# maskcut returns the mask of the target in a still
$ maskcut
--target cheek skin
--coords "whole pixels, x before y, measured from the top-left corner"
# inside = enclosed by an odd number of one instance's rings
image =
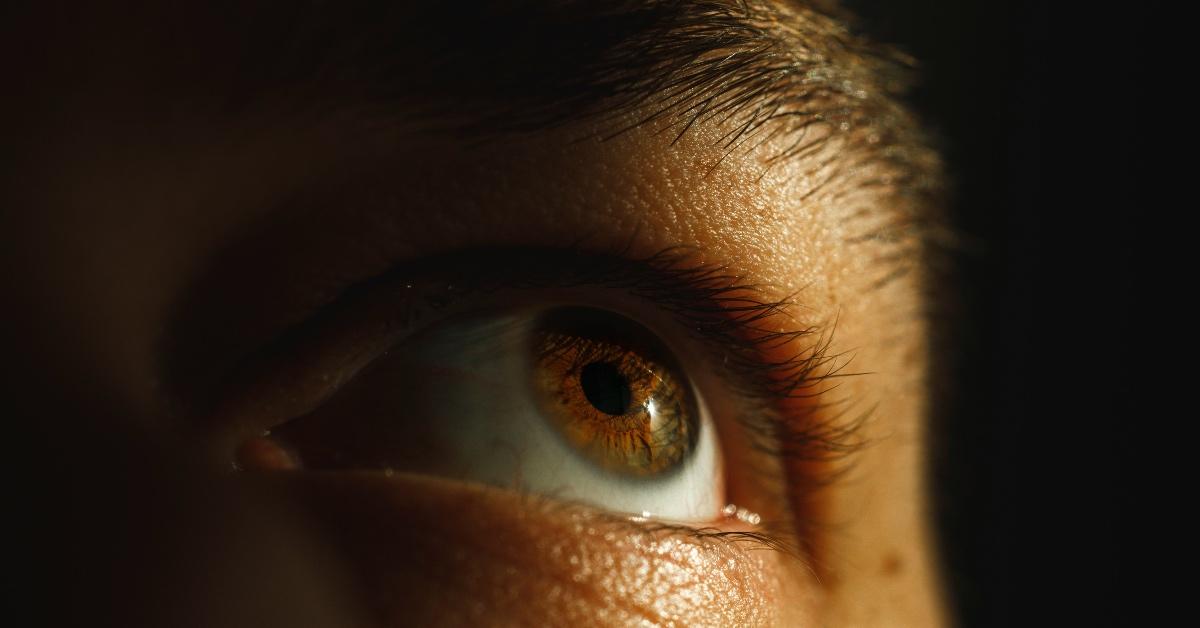
[[[418,476],[365,473],[292,474],[278,473],[257,478],[292,496],[310,511],[317,525],[348,560],[364,594],[363,602],[382,625],[624,625],[640,624],[690,626],[775,625],[812,625],[812,584],[800,585],[804,572],[798,561],[750,541],[696,536],[620,519],[589,509],[495,489]]]

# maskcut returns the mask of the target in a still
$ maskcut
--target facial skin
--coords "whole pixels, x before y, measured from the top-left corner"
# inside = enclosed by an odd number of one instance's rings
[[[850,133],[818,124],[809,131],[814,149],[784,160],[797,135],[785,133],[731,152],[722,142],[739,119],[701,121],[681,135],[653,101],[482,138],[462,129],[485,116],[468,105],[439,119],[421,115],[433,97],[412,93],[382,116],[376,106],[308,110],[293,104],[315,96],[301,89],[262,94],[252,106],[224,109],[197,97],[233,89],[219,62],[228,54],[213,16],[97,15],[62,23],[30,11],[18,43],[40,40],[19,76],[28,96],[6,119],[22,153],[4,226],[10,302],[27,304],[8,332],[29,366],[14,382],[14,409],[30,419],[59,493],[45,509],[48,554],[68,565],[50,583],[64,613],[126,625],[400,625],[404,624],[940,625],[943,621],[927,519],[923,469],[927,401],[921,251],[893,164],[876,158]],[[841,459],[802,464],[760,455],[722,409],[734,405],[721,372],[699,366],[692,376],[712,398],[726,462],[723,481],[765,516],[762,528],[732,519],[693,525],[709,532],[770,532],[791,550],[768,549],[755,538],[689,534],[574,502],[417,473],[306,469],[230,472],[238,446],[272,425],[263,416],[292,417],[332,396],[296,359],[266,360],[245,377],[248,356],[333,303],[348,288],[394,269],[457,252],[564,248],[638,259],[686,246],[688,264],[716,266],[756,287],[756,300],[791,303],[764,321],[775,331],[821,330],[777,348],[778,357],[809,350],[818,336],[832,360],[819,399],[782,402],[811,420],[857,425],[851,440],[865,444]],[[772,469],[786,488],[785,505],[748,479],[754,460]],[[187,40],[168,45],[164,23],[195,25]],[[637,304],[629,316],[666,317],[651,304]],[[580,298],[602,302],[610,293],[583,287]],[[803,27],[806,12],[776,7]]]

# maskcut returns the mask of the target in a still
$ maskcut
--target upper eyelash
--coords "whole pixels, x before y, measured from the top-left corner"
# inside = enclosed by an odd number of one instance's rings
[[[777,322],[795,305],[795,294],[776,301],[760,298],[766,290],[720,264],[698,263],[692,259],[698,251],[692,247],[674,246],[640,259],[613,255],[614,274],[632,279],[608,283],[651,301],[668,312],[709,347],[733,349],[732,353],[713,355],[715,365],[733,375],[741,396],[758,403],[735,418],[751,437],[751,446],[788,461],[821,463],[821,471],[806,479],[816,486],[831,484],[851,469],[846,460],[867,444],[860,429],[871,416],[871,409],[852,415],[855,405],[844,400],[829,400],[830,380],[859,374],[844,371],[851,357],[831,351],[836,320],[826,327],[812,325],[790,330]],[[636,263],[654,270],[660,277],[652,283],[620,267]],[[799,346],[799,351],[775,362],[765,357],[780,348]],[[782,496],[784,487],[765,487]],[[830,411],[840,404],[843,410]]]
[[[847,417],[854,405],[828,399],[830,380],[855,374],[845,372],[849,356],[831,352],[833,325],[789,329],[778,320],[787,317],[795,295],[776,301],[761,298],[766,290],[721,265],[695,261],[697,248],[682,246],[667,247],[645,257],[630,257],[626,248],[602,253],[589,252],[577,244],[563,248],[477,249],[420,264],[421,268],[402,267],[366,283],[368,289],[380,282],[408,284],[429,282],[429,277],[446,278],[445,289],[431,290],[424,304],[435,311],[476,293],[509,288],[561,288],[596,287],[620,290],[653,304],[668,314],[708,349],[714,367],[731,376],[735,393],[753,405],[736,419],[748,430],[753,447],[787,459],[827,463],[840,462],[863,446],[859,428],[870,412]],[[776,361],[766,357],[788,347],[798,347],[794,353]],[[830,481],[842,472],[837,469],[821,481]],[[845,405],[842,411],[830,412],[836,405]],[[445,267],[461,266],[462,273]]]
[[[868,415],[864,413],[848,422],[841,412],[818,422],[816,414],[836,404],[816,402],[835,387],[828,384],[829,380],[857,374],[843,372],[849,361],[848,355],[831,352],[836,321],[825,328],[813,325],[791,330],[777,324],[766,326],[770,322],[786,316],[794,303],[795,294],[778,301],[763,300],[755,296],[763,293],[762,288],[729,271],[727,265],[687,264],[689,249],[674,246],[641,261],[658,269],[674,282],[686,288],[677,300],[667,302],[666,308],[712,344],[737,348],[732,357],[724,355],[720,366],[739,376],[734,380],[743,384],[740,394],[761,401],[760,412],[744,414],[739,420],[754,433],[770,436],[756,443],[759,447],[789,458],[827,462],[842,458],[861,448],[858,428]],[[764,357],[779,349],[798,346],[798,351],[780,360],[773,361]],[[803,405],[791,404],[792,414],[781,414],[777,407],[788,400],[811,400]],[[717,312],[701,306],[702,300],[716,305]],[[661,290],[655,301],[661,305]]]
[[[255,390],[280,362],[292,363],[313,339],[326,338],[364,320],[353,313],[375,311],[368,319],[396,343],[465,306],[470,308],[471,297],[524,289],[606,289],[624,292],[661,310],[708,352],[707,366],[728,376],[723,381],[742,401],[742,411],[728,419],[741,425],[748,446],[769,455],[742,461],[751,465],[746,474],[773,503],[793,503],[752,534],[730,535],[687,527],[687,533],[712,536],[714,541],[744,541],[803,557],[810,568],[815,564],[814,534],[803,532],[821,526],[823,506],[818,489],[834,482],[850,468],[850,456],[866,444],[859,429],[871,413],[848,414],[856,405],[830,397],[833,379],[853,375],[844,371],[850,357],[831,351],[833,325],[796,327],[789,314],[795,296],[775,301],[762,297],[769,292],[723,265],[700,262],[698,248],[682,246],[668,247],[643,257],[629,255],[631,247],[589,250],[577,243],[566,247],[484,248],[445,253],[402,264],[385,273],[350,286],[325,306],[242,361],[228,381],[227,397],[238,401],[247,386]],[[796,350],[782,358],[772,360],[771,355],[791,346]],[[298,415],[272,417],[264,429]],[[801,471],[779,469],[798,462],[806,463]],[[792,476],[800,477],[800,486],[793,485]]]
[[[707,350],[710,366],[728,376],[727,382],[745,410],[730,418],[741,425],[751,447],[785,462],[813,462],[805,473],[805,490],[831,484],[851,467],[845,462],[865,444],[859,429],[871,413],[848,414],[855,404],[829,398],[832,379],[846,376],[847,355],[830,352],[833,325],[791,329],[779,322],[793,305],[792,297],[775,301],[761,298],[766,291],[723,266],[696,261],[697,249],[683,246],[667,247],[645,257],[629,256],[628,248],[593,253],[577,244],[559,248],[482,248],[430,257],[400,266],[344,290],[334,303],[311,315],[307,321],[285,332],[245,362],[231,384],[234,391],[257,378],[263,360],[286,359],[308,339],[338,327],[339,313],[384,305],[386,330],[400,339],[437,319],[438,312],[473,296],[502,290],[552,288],[605,288],[623,291],[662,310]],[[787,481],[768,469],[755,473],[762,488],[781,500],[788,499]],[[792,345],[799,349],[779,360],[768,356]],[[806,512],[797,522],[811,521],[818,515]]]

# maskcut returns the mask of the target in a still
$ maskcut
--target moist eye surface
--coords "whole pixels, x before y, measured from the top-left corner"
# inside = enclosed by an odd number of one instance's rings
[[[395,346],[313,412],[272,429],[271,438],[288,448],[305,469],[379,469],[421,473],[484,483],[588,503],[613,511],[688,521],[709,521],[717,518],[724,503],[724,484],[716,435],[703,400],[667,346],[655,333],[624,315],[593,307],[547,305],[467,313],[433,323]]]

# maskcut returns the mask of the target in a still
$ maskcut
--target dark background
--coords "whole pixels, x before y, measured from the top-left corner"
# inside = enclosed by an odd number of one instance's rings
[[[1116,436],[1132,437],[1129,375],[1138,359],[1129,330],[1133,283],[1129,264],[1129,215],[1140,216],[1134,193],[1137,124],[1128,113],[1138,74],[1136,16],[1127,11],[1049,11],[1043,2],[875,2],[855,0],[846,3],[860,18],[859,28],[879,41],[895,44],[920,60],[920,79],[909,98],[944,155],[951,184],[950,221],[962,239],[953,252],[939,334],[942,354],[931,473],[935,488],[935,512],[947,585],[961,626],[1118,625],[1114,583],[1121,551],[1113,522],[1126,503],[1121,468],[1129,463],[1115,448]]]

